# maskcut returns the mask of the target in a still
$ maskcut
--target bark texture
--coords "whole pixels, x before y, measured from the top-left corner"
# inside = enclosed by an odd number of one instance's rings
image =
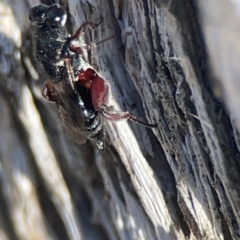
[[[55,105],[44,101],[41,95],[41,89],[47,78],[33,56],[31,38],[34,29],[28,21],[28,11],[40,2],[36,0],[0,0],[0,172],[0,240],[35,240],[56,239],[71,240],[160,239],[164,240],[181,239],[240,239],[240,152],[240,115],[238,109],[240,100],[239,59],[240,6],[237,0],[174,0],[88,0],[77,0],[61,1],[61,5],[65,6],[68,13],[67,29],[72,33],[86,20],[98,22],[102,15],[104,21],[97,29],[86,31],[86,42],[98,42],[114,34],[114,39],[107,41],[91,51],[88,55],[91,63],[109,83],[111,90],[110,104],[119,109],[128,110],[142,120],[157,124],[157,128],[149,129],[131,122],[105,123],[108,139],[106,152],[99,152],[94,143],[88,142],[83,145],[77,145],[71,140],[63,126]]]

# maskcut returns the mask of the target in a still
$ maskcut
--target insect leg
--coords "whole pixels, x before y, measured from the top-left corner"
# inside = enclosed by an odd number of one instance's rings
[[[146,123],[142,121],[141,121],[136,117],[130,114],[128,111],[124,112],[119,112],[115,113],[109,112],[104,108],[106,107],[102,107],[101,112],[105,118],[111,121],[117,121],[126,120],[130,120],[136,122],[136,123],[144,126],[149,128],[153,128],[157,127],[156,124],[152,124]]]
[[[55,88],[56,84],[53,84],[50,80],[48,81],[44,84],[44,85],[42,89],[42,95],[47,101],[51,102],[56,103],[58,98],[57,94],[57,90]]]
[[[107,105],[109,97],[109,87],[106,81],[98,75],[96,73],[94,77],[92,80],[91,88],[91,92],[92,102],[95,109],[95,110],[100,111],[103,106]]]
[[[114,38],[114,36],[110,36],[112,37],[109,37],[100,41],[96,43],[91,43],[93,44],[89,45],[86,47],[87,51],[92,50],[90,49],[94,48],[99,45],[102,44],[102,43],[107,41],[113,38]]]
[[[94,23],[89,21],[84,22],[78,29],[74,35],[69,39],[71,40],[78,39],[82,36],[81,35],[85,33],[86,26],[87,27],[89,27],[93,29],[98,27],[101,23],[103,21],[103,17],[101,17],[100,21],[98,23]]]
[[[113,36],[111,36],[96,43],[92,43],[89,45],[80,47],[79,45],[75,45],[70,41],[69,47],[71,51],[75,52],[81,55],[83,56],[81,57],[84,57],[82,48],[86,49],[88,51],[96,47],[104,42],[109,40],[115,37]]]
[[[78,76],[79,82],[81,84],[90,89],[91,91],[92,105],[93,103],[94,109],[99,112],[104,105],[107,105],[109,96],[109,87],[106,81],[96,73],[94,69],[90,68],[80,72]]]

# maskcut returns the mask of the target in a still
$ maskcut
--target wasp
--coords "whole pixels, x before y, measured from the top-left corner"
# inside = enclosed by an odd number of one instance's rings
[[[151,128],[156,126],[141,121],[127,111],[123,112],[112,111],[108,106],[109,92],[110,90],[107,81],[101,77],[95,69],[87,62],[83,52],[84,49],[88,50],[96,46],[96,44],[85,45],[84,35],[87,27],[94,29],[98,27],[103,19],[96,23],[88,21],[83,23],[78,29],[75,34],[71,36],[65,28],[67,17],[66,11],[58,4],[53,4],[49,6],[42,4],[32,8],[29,15],[29,19],[37,28],[32,38],[35,57],[43,69],[48,79],[42,90],[42,95],[47,101],[56,103],[58,109],[64,125],[74,141],[80,144],[84,144],[89,139],[94,140],[99,150],[103,150],[105,146],[105,139],[104,118],[110,121],[118,121],[128,119],[145,126]],[[108,40],[109,38],[100,42]]]

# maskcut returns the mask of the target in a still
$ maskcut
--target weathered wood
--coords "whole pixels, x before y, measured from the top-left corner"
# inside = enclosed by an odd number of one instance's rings
[[[39,1],[21,0],[23,1],[3,0],[0,3],[0,74],[1,78],[0,87],[0,181],[0,239],[77,239],[215,239],[239,239],[240,218],[238,209],[240,196],[239,175],[239,133],[240,119],[237,109],[239,101],[238,90],[238,28],[239,6],[236,1],[173,1],[159,0],[119,1],[115,0],[83,1],[70,0],[60,2],[66,6],[69,18],[67,24],[69,31],[74,32],[86,19],[97,23],[102,15],[105,21],[95,30],[89,30],[86,35],[86,42],[98,42],[114,34],[114,38],[106,42],[89,52],[89,61],[109,83],[112,89],[110,103],[120,109],[128,110],[142,120],[157,124],[157,129],[148,129],[130,122],[105,123],[109,141],[105,152],[100,153],[94,143],[88,142],[84,145],[77,145],[71,140],[63,126],[55,105],[44,101],[41,95],[41,88],[46,79],[32,52],[31,35],[34,30],[28,20],[28,11],[34,6],[38,5]],[[220,100],[227,106],[227,113]]]

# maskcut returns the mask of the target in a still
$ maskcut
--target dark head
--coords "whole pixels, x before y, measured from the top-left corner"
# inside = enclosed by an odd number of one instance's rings
[[[40,26],[45,24],[51,26],[62,27],[65,25],[67,17],[65,10],[58,4],[54,4],[50,6],[44,5],[45,4],[41,4],[31,9],[29,16],[29,20],[31,21],[33,25],[37,25]]]

